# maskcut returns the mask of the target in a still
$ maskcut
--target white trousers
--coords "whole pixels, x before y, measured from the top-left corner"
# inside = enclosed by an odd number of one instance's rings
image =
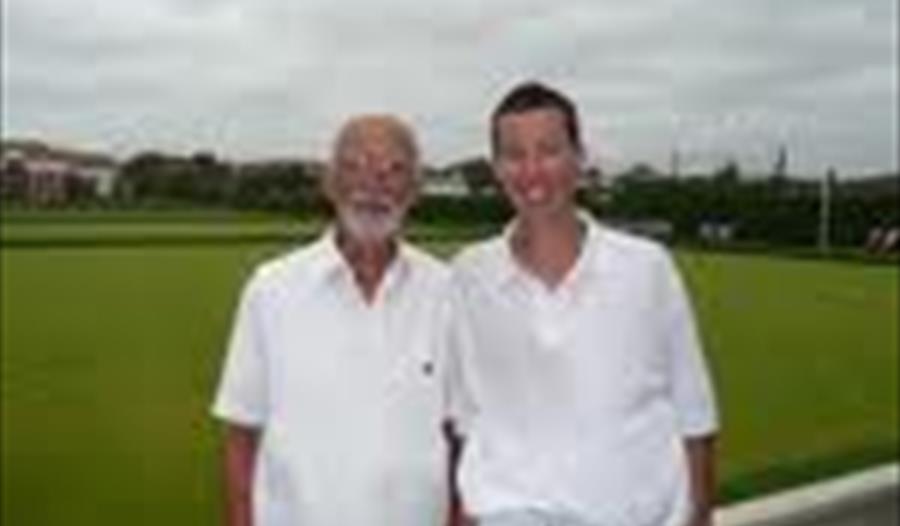
[[[488,515],[480,518],[476,521],[476,526],[596,526],[592,524],[571,516],[554,514],[537,510],[522,510]]]

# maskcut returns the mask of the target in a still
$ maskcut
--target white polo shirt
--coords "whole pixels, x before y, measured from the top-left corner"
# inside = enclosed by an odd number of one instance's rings
[[[447,492],[446,452],[441,427],[444,411],[443,365],[439,352],[446,313],[445,295],[449,274],[441,262],[404,243],[385,275],[373,305],[366,304],[330,232],[314,243],[260,266],[244,288],[212,413],[231,423],[261,428],[261,440],[253,483],[253,508],[256,526],[357,526],[366,524],[413,526],[441,525],[445,517]]]
[[[467,438],[458,479],[467,511],[477,516],[532,509],[603,526],[682,526],[689,510],[689,483],[683,437],[708,434],[717,430],[717,414],[687,294],[669,254],[658,244],[609,229],[581,213],[587,234],[575,265],[556,289],[549,289],[513,260],[508,233],[465,249],[453,263],[459,298],[457,340],[453,353],[456,379],[455,416]]]

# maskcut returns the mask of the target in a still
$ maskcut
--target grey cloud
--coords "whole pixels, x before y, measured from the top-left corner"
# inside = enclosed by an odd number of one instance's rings
[[[710,166],[730,156],[762,168],[782,141],[797,152],[797,168],[814,174],[831,162],[852,171],[895,167],[897,92],[897,6],[889,0],[752,0],[655,0],[644,2],[612,0],[454,2],[439,4],[409,0],[357,2],[256,0],[7,0],[4,21],[4,132],[70,138],[128,153],[146,147],[209,148],[228,156],[321,155],[340,120],[357,111],[384,110],[406,114],[420,130],[426,151],[438,163],[485,151],[485,120],[491,105],[514,81],[541,77],[569,92],[579,104],[597,157],[612,167],[645,159],[664,166],[672,149],[679,148],[699,166]]]

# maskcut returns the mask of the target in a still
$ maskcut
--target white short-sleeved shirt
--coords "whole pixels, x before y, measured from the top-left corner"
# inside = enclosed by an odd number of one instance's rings
[[[687,294],[669,254],[658,244],[604,227],[585,214],[580,214],[587,232],[576,264],[561,283],[552,290],[522,269],[511,253],[508,233],[465,249],[454,262],[457,302],[457,341],[453,348],[455,418],[467,438],[458,479],[466,509],[477,516],[534,509],[604,526],[681,526],[689,511],[689,484],[684,437],[712,434],[718,427],[712,391]]]
[[[417,526],[438,525],[445,519],[447,492],[446,452],[442,431],[445,389],[441,354],[448,273],[441,262],[403,243],[383,279],[373,305],[366,304],[330,232],[316,242],[260,266],[245,287],[236,316],[219,388],[213,406],[213,414],[229,423],[261,428],[261,440],[253,483],[253,514],[257,526],[353,526],[372,524]]]

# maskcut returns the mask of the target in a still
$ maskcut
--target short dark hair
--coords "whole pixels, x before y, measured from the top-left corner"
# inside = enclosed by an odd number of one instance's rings
[[[501,100],[492,113],[490,127],[492,152],[496,153],[499,136],[499,119],[505,115],[543,109],[556,109],[562,113],[567,134],[572,144],[579,153],[583,151],[577,112],[575,105],[571,100],[560,92],[537,81],[528,81],[519,84],[509,91]]]

